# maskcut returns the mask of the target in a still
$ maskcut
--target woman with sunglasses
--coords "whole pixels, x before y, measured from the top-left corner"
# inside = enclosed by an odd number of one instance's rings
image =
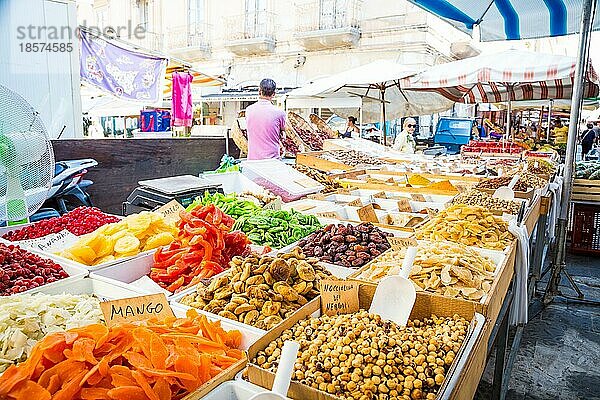
[[[415,119],[409,117],[404,120],[403,125],[403,129],[396,137],[392,149],[403,153],[411,154],[415,153],[416,144],[413,135],[415,131],[416,125]]]

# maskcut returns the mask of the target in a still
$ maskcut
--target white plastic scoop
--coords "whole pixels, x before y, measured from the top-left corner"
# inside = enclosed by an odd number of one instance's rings
[[[492,197],[497,198],[504,200],[511,201],[515,198],[514,190],[513,190],[520,177],[517,173],[511,180],[507,186],[502,186],[496,189]]]
[[[292,341],[286,341],[282,349],[279,363],[274,380],[273,386],[271,391],[264,392],[256,394],[248,400],[283,400],[287,399],[287,395],[298,353],[300,347],[299,343]]]
[[[406,326],[416,299],[416,292],[414,286],[409,277],[417,251],[417,247],[407,247],[406,254],[399,275],[386,277],[381,280],[377,287],[370,307],[369,312],[380,315],[384,319],[390,320],[401,326]]]

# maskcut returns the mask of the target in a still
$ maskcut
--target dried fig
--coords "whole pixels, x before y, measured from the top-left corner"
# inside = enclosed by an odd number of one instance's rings
[[[261,310],[261,314],[266,315],[264,316],[269,316],[278,314],[281,307],[281,303],[279,302],[274,302],[269,300],[265,302]]]

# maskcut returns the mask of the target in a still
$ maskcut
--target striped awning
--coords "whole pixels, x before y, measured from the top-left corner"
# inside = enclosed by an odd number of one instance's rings
[[[474,26],[479,26],[481,41],[509,40],[527,39],[553,36],[559,36],[578,33],[580,28],[583,0],[438,0],[409,0],[410,2],[435,14],[466,33],[472,35]],[[593,30],[600,30],[600,19],[597,12],[593,24]]]
[[[516,50],[509,50],[498,53],[486,54],[436,66],[401,81],[401,85],[404,89],[434,91],[455,102],[476,103],[493,103],[524,100],[567,99],[572,97],[576,60],[572,57],[545,54]],[[596,97],[599,92],[597,75],[590,62],[584,88],[584,97]]]

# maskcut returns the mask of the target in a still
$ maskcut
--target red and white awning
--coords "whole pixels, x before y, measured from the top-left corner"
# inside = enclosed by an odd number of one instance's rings
[[[522,100],[571,99],[575,71],[576,59],[572,57],[536,53],[517,50],[509,50],[500,53],[486,54],[445,64],[441,64],[401,81],[401,88],[413,90],[434,91],[453,101],[471,103],[493,103]],[[590,62],[584,89],[584,97],[597,97],[599,92],[598,78]]]

